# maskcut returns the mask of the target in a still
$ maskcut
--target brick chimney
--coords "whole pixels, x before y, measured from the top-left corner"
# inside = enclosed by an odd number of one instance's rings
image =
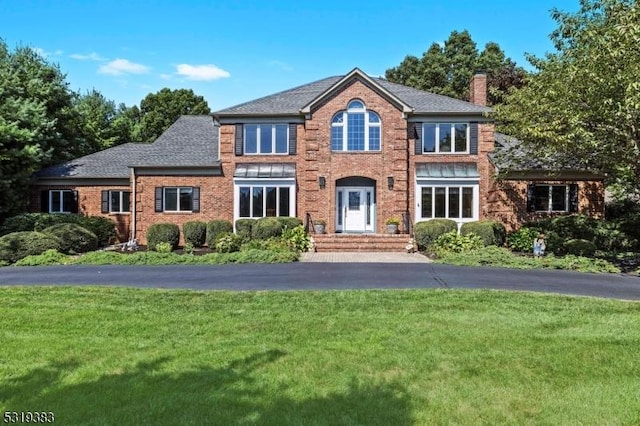
[[[473,76],[470,83],[469,100],[471,103],[482,106],[487,106],[487,75],[483,72],[476,72]]]

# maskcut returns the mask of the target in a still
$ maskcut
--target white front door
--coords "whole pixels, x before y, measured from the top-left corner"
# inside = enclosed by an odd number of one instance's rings
[[[338,187],[336,200],[337,230],[344,232],[375,232],[375,212],[374,191],[374,187]]]

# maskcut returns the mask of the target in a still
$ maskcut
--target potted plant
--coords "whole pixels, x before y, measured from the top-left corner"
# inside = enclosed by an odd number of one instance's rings
[[[395,234],[398,233],[398,228],[400,224],[400,219],[396,217],[392,217],[388,219],[387,219],[386,223],[387,229],[387,233],[391,234]]]
[[[314,231],[315,233],[320,234],[324,233],[325,231],[326,221],[322,219],[318,219],[313,221]]]

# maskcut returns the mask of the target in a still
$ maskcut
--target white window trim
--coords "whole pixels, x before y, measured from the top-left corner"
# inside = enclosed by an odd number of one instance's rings
[[[235,221],[239,219],[258,219],[258,217],[248,216],[250,217],[240,217],[240,187],[260,187],[264,188],[269,187],[284,187],[289,188],[289,212],[291,217],[296,217],[296,185],[294,179],[259,179],[261,180],[252,179],[236,178],[234,181],[234,228],[235,226]],[[279,209],[279,191],[276,192],[276,208]],[[265,210],[266,197],[263,197],[263,213]],[[250,205],[250,211],[253,215],[253,205]]]
[[[331,128],[338,127],[342,127],[342,149],[334,150],[332,144],[331,145],[332,152],[348,152],[352,153],[369,152],[382,152],[383,141],[382,120],[379,114],[376,113],[367,109],[363,102],[357,99],[355,99],[349,102],[358,101],[363,104],[363,108],[349,108],[334,115],[331,120]],[[363,150],[348,150],[348,117],[349,113],[364,113],[364,122],[365,126],[364,130],[365,144]],[[380,128],[380,147],[374,150],[370,149],[370,143],[369,139],[370,133],[370,128]],[[370,112],[376,115],[379,121],[372,123],[370,121]],[[340,115],[342,115],[342,123],[334,123],[335,118]]]
[[[126,214],[130,213],[131,209],[131,193],[130,191],[122,190],[109,190],[109,213],[120,214]],[[119,203],[120,209],[118,210],[113,209],[112,200],[112,193],[116,193],[115,192],[119,193]],[[123,193],[128,192],[130,197],[129,204],[129,210],[124,210],[122,209],[123,203]]]
[[[279,155],[277,156],[289,155],[290,143],[289,126],[285,123],[248,123],[243,126],[243,151],[245,155]],[[261,126],[271,126],[272,146],[271,152],[261,152]],[[276,134],[276,126],[280,126],[278,125],[286,126],[286,148],[285,152],[275,152],[277,147]],[[247,152],[247,126],[256,126],[256,152]]]
[[[455,221],[460,226],[462,223],[479,221],[479,206],[480,202],[479,195],[479,181],[476,179],[454,179],[448,180],[441,179],[439,180],[417,180],[415,187],[415,209],[414,216],[416,222],[421,221],[425,221],[435,219],[447,219]],[[473,197],[472,218],[449,218],[449,187],[460,188],[473,188]],[[422,187],[443,187],[447,188],[445,195],[446,204],[445,209],[445,217],[422,217],[422,211],[421,207],[422,199]],[[432,212],[435,212],[435,195],[432,199]],[[460,194],[460,203],[462,203],[462,191]]]
[[[543,187],[548,186],[548,200],[549,208],[546,210],[535,210],[535,212],[540,213],[564,213],[569,212],[569,207],[570,203],[569,199],[570,193],[570,185],[540,184],[535,184],[534,187]],[[564,206],[565,206],[563,210],[553,210],[553,206],[552,191],[554,187],[561,187],[565,188]]]
[[[71,193],[73,196],[73,190],[63,189],[61,190],[49,190],[49,199],[48,212],[50,213],[69,214],[73,213],[70,211],[64,211],[64,193]],[[60,204],[60,211],[52,211],[53,201],[54,197],[53,196],[55,192],[58,195]]]
[[[470,128],[471,126],[469,122],[424,122],[422,125],[422,153],[429,155],[462,155],[470,153]],[[443,124],[451,124],[451,143],[452,151],[447,151],[441,152],[440,149],[440,137],[439,139],[440,127]],[[455,151],[455,140],[456,136],[455,127],[458,124],[466,124],[466,151]],[[435,151],[425,151],[424,141],[425,135],[425,125],[436,125],[435,144]]]
[[[172,213],[192,213],[193,201],[193,187],[190,186],[186,187],[166,186],[168,187],[163,187],[163,196],[162,200],[163,204],[163,212]],[[166,206],[166,199],[167,201],[166,192],[167,189],[177,189],[177,201],[176,210],[168,210]],[[183,189],[189,190],[191,194],[191,208],[187,210],[180,210],[180,194]]]

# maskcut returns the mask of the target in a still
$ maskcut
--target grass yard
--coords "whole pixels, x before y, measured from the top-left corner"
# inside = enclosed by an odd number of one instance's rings
[[[277,292],[211,292],[144,290],[120,288],[0,288],[0,411],[52,411],[57,424],[169,425],[186,424],[422,425],[443,424],[640,424],[640,303],[489,291],[408,290],[389,291]]]

